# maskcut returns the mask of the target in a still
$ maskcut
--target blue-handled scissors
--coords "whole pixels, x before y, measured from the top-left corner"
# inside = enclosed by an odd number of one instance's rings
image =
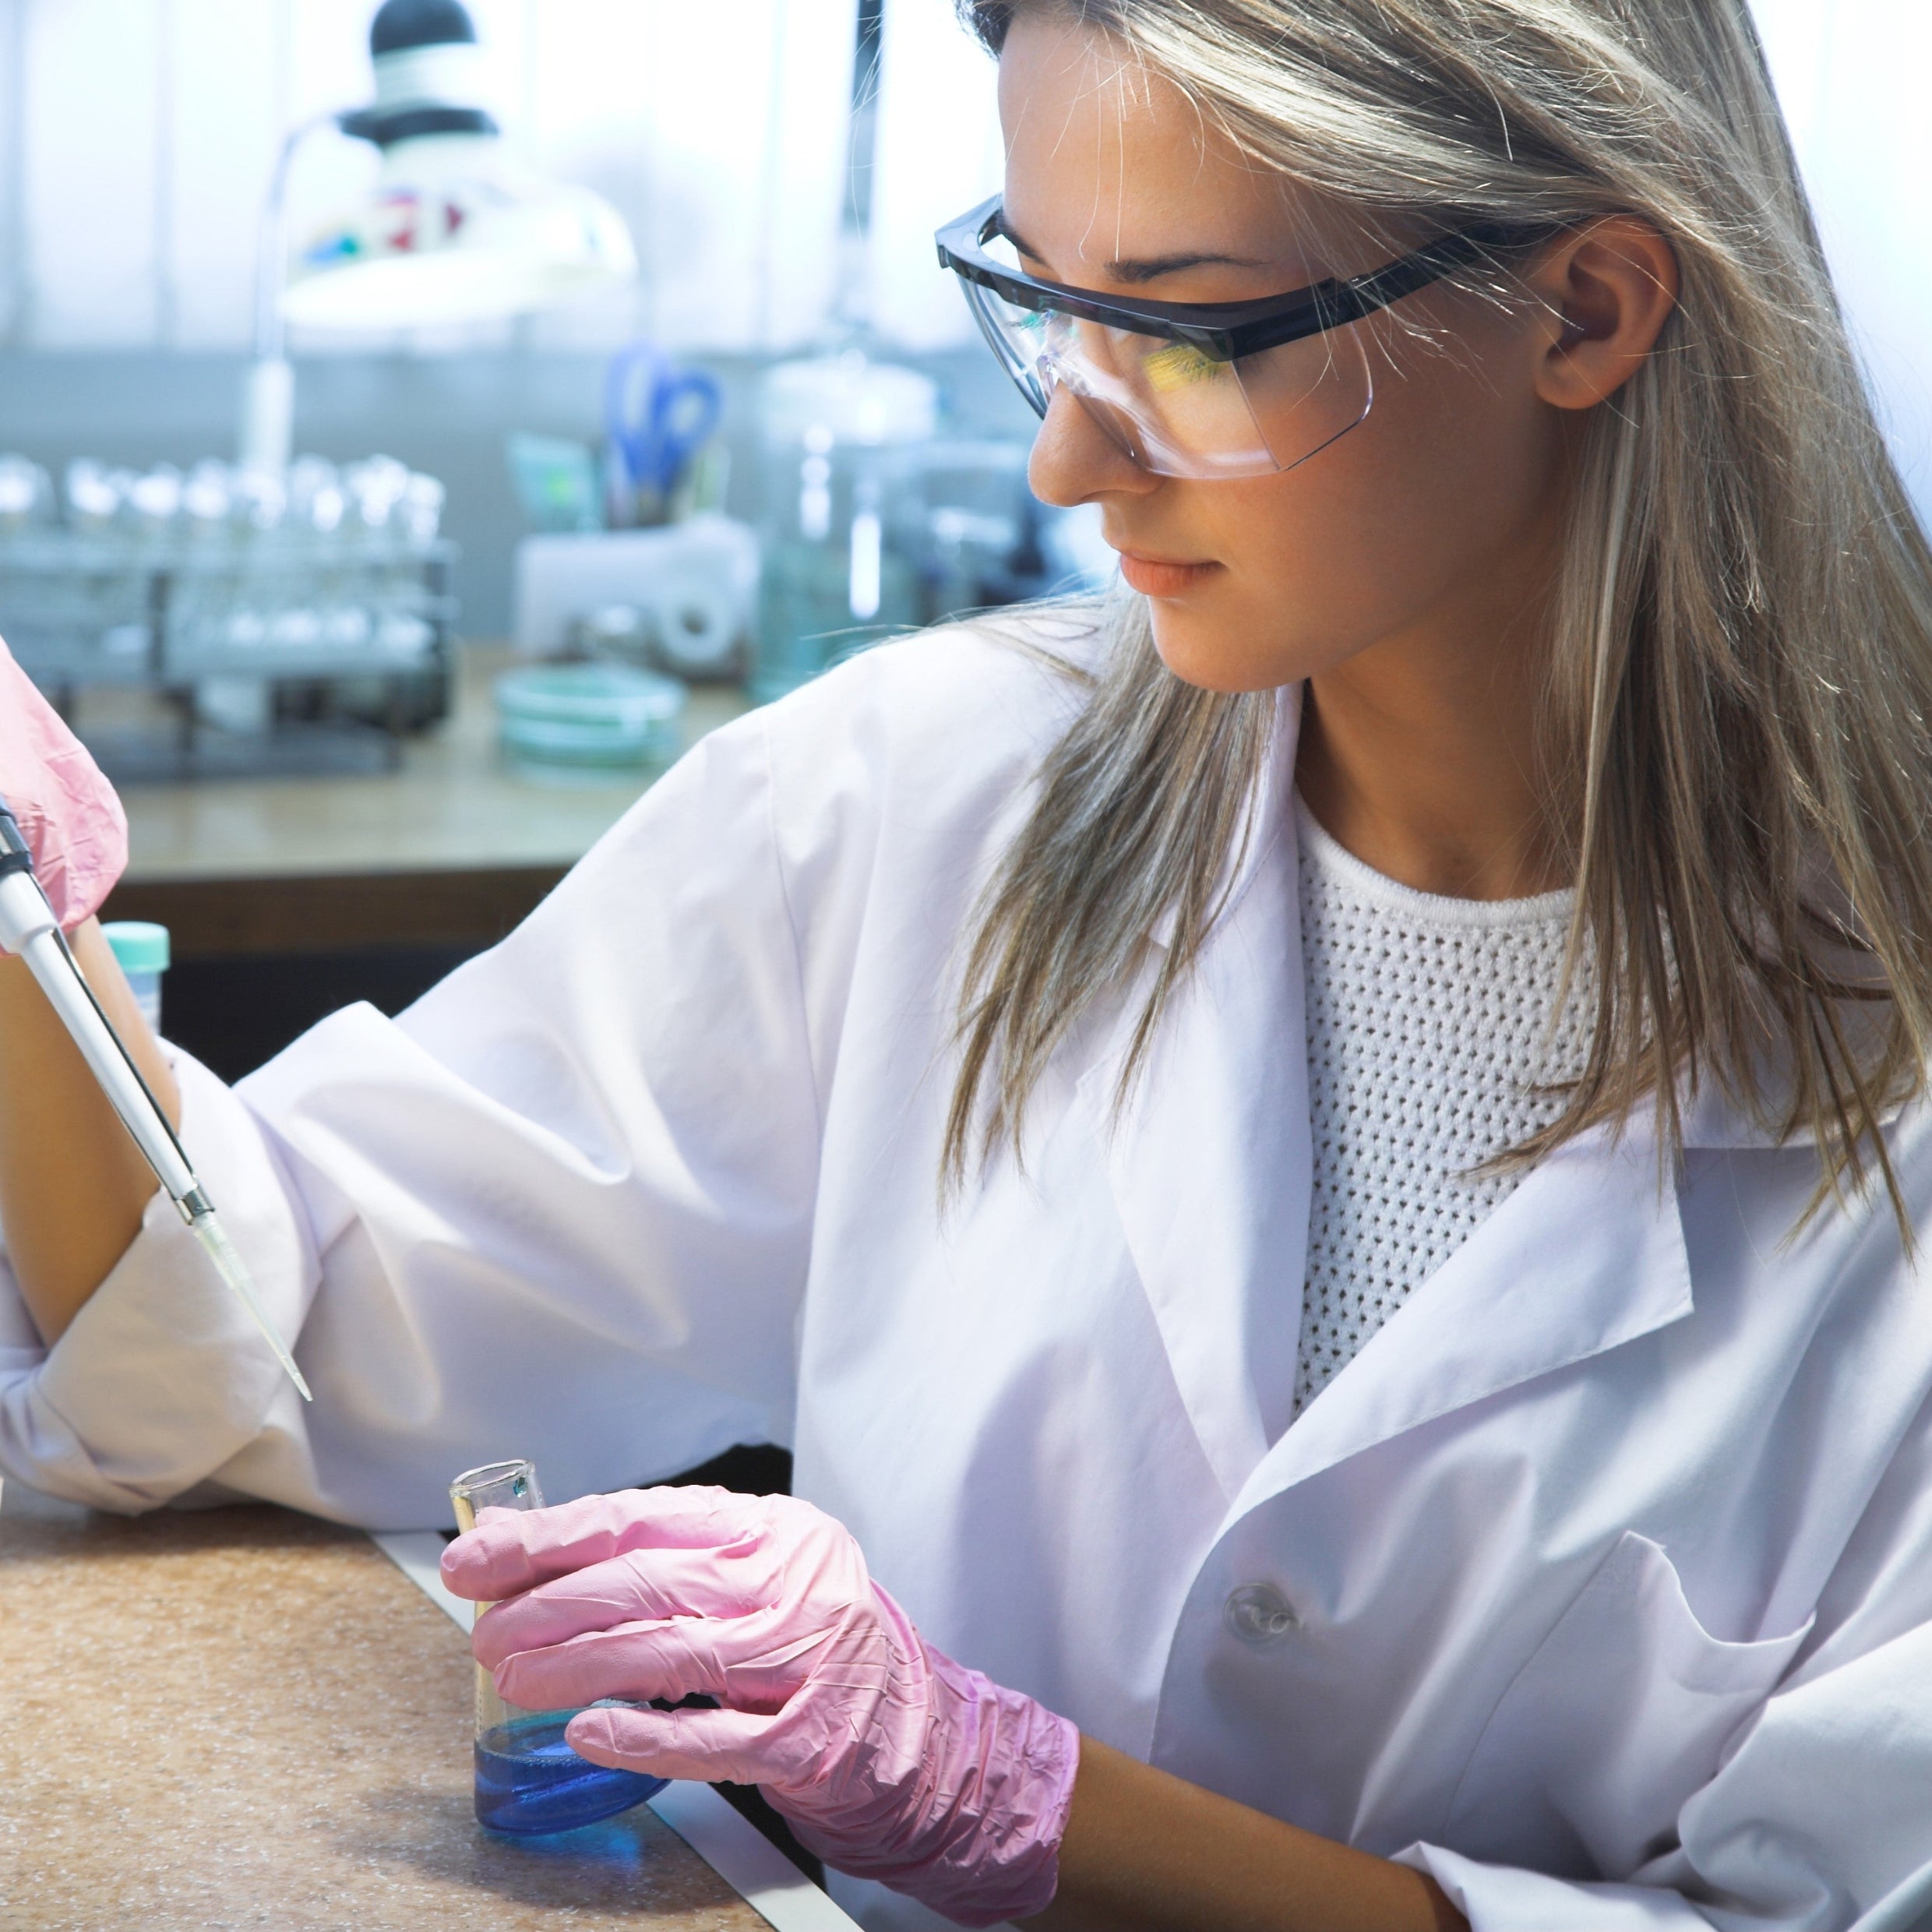
[[[722,416],[722,394],[716,379],[703,370],[677,368],[656,344],[642,340],[619,351],[609,365],[605,388],[606,433],[632,489],[662,499],[675,488],[689,459],[716,431]]]

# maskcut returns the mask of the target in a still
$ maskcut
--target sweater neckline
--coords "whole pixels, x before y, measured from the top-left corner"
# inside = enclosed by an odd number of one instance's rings
[[[1420,925],[1444,929],[1522,929],[1571,922],[1577,897],[1572,887],[1535,895],[1498,901],[1483,901],[1426,893],[1392,880],[1349,852],[1319,823],[1297,788],[1293,797],[1301,851],[1321,871],[1352,896],[1373,903]]]

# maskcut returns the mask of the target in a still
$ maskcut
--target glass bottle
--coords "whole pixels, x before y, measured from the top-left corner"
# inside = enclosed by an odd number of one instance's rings
[[[856,648],[923,621],[915,553],[920,523],[917,450],[935,432],[937,386],[925,374],[848,352],[781,363],[767,371],[760,387],[763,548],[758,643],[749,686],[755,701],[768,702],[802,685]]]
[[[527,1711],[501,1698],[489,1673],[479,1664],[475,1674],[474,1807],[479,1822],[492,1830],[526,1835],[554,1833],[599,1821],[631,1808],[665,1788],[668,1781],[635,1772],[594,1766],[570,1750],[562,1733],[574,1710]],[[534,1467],[528,1460],[510,1460],[467,1471],[454,1480],[450,1493],[459,1531],[474,1528],[478,1512],[488,1507],[534,1511],[545,1506]]]

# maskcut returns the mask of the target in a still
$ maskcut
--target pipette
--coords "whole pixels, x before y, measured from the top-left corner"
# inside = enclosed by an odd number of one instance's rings
[[[224,1281],[242,1300],[304,1400],[313,1400],[308,1386],[259,1299],[247,1267],[223,1228],[167,1118],[83,976],[34,872],[31,851],[3,796],[0,797],[0,947],[21,957],[83,1056],[111,1105]]]

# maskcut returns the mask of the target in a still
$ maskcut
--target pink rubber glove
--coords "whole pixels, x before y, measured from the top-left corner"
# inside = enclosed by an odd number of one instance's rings
[[[0,787],[33,851],[36,876],[63,929],[72,931],[96,911],[126,866],[128,830],[119,800],[89,755],[0,643]]]
[[[580,1710],[566,1732],[569,1744],[591,1761],[672,1779],[757,1783],[809,1848],[844,1872],[881,1880],[964,1925],[986,1925],[1041,1911],[1051,1900],[1078,1757],[1077,1728],[1024,1696],[999,1687],[923,1643],[905,1614],[871,1579],[856,1542],[840,1525],[809,1504],[787,1497],[753,1498],[711,1488],[665,1488],[597,1497],[535,1512],[490,1511],[443,1554],[443,1578],[455,1594],[496,1604],[478,1620],[473,1647],[506,1698],[527,1708],[566,1708],[608,1698],[678,1700],[698,1692],[720,1700],[719,1710]]]

